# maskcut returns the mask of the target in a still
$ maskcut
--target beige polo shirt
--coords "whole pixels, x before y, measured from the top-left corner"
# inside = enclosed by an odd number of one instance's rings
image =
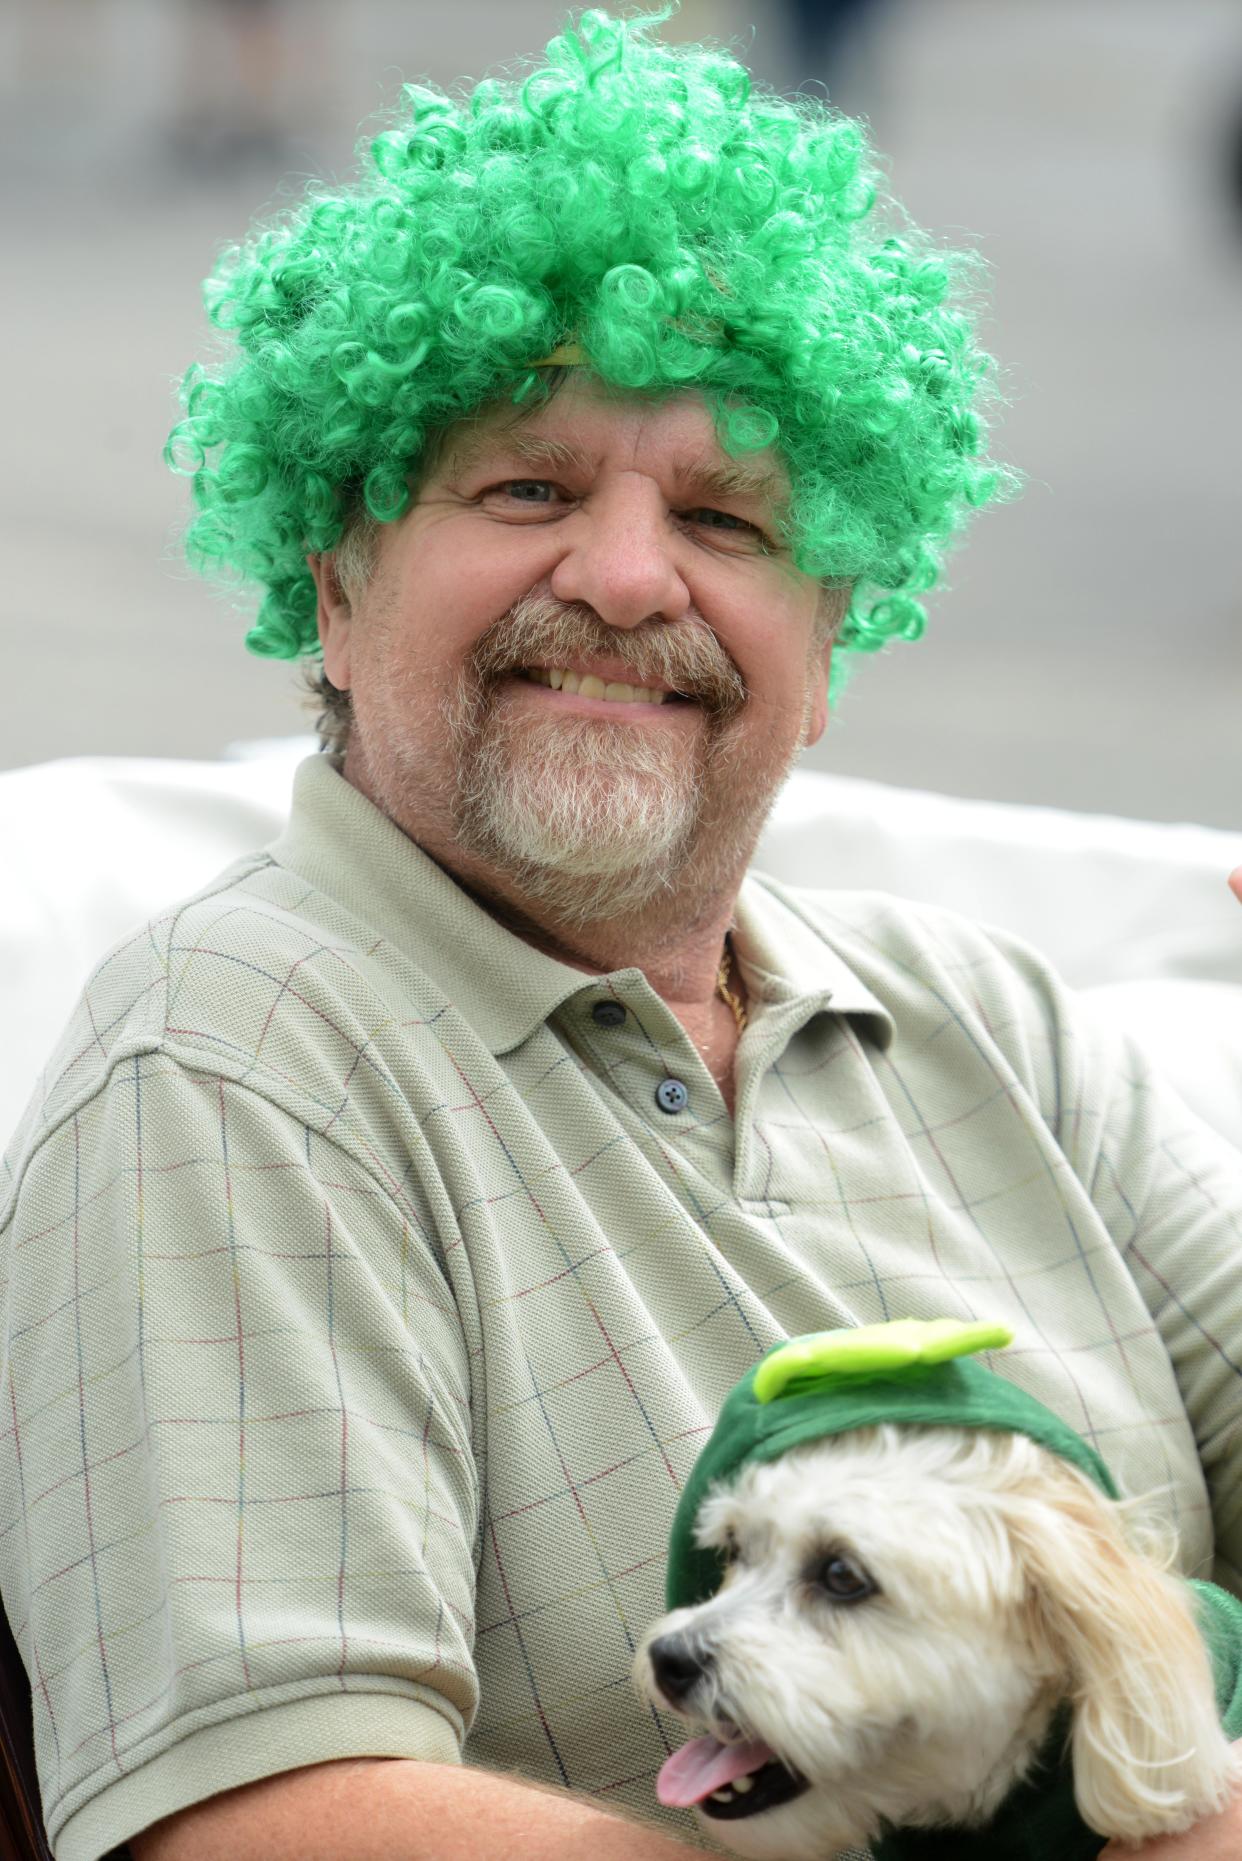
[[[1139,1054],[1080,1023],[1073,1001],[1035,955],[1010,937],[882,894],[800,894],[751,878],[739,903],[737,943],[753,1011],[740,1045],[734,1119],[682,1028],[637,969],[591,978],[532,950],[495,923],[321,758],[300,767],[288,830],[110,952],[91,979],[0,1175],[6,1326],[0,1590],[31,1675],[45,1815],[61,1861],[89,1861],[158,1817],[240,1782],[338,1756],[387,1754],[505,1766],[655,1814],[653,1775],[681,1732],[635,1700],[628,1677],[637,1638],[660,1609],[666,1536],[678,1492],[728,1387],[782,1334],[908,1315],[999,1319],[1018,1339],[995,1363],[1093,1441],[1130,1491],[1160,1487],[1181,1531],[1184,1566],[1239,1583],[1242,1312],[1239,1155],[1152,1082]],[[658,1812],[690,1840],[688,1812]]]

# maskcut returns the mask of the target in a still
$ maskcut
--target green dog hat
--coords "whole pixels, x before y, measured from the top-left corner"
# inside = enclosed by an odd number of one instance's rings
[[[1083,1470],[1111,1499],[1119,1497],[1113,1479],[1097,1453],[1061,1419],[1033,1397],[971,1357],[974,1352],[1004,1349],[1014,1336],[1003,1326],[946,1319],[905,1321],[811,1334],[776,1344],[729,1393],[714,1430],[690,1474],[673,1520],[666,1584],[668,1609],[697,1605],[717,1590],[725,1569],[718,1552],[695,1544],[694,1525],[710,1486],[731,1479],[743,1465],[775,1460],[797,1444],[887,1422],[918,1426],[964,1426],[1024,1434]]]

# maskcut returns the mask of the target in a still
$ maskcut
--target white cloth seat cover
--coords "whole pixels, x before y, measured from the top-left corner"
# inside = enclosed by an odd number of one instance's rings
[[[1202,827],[1165,825],[966,800],[802,771],[786,787],[761,843],[756,863],[786,881],[804,886],[881,889],[938,904],[1019,934],[1049,956],[1070,983],[1091,993],[1097,1012],[1118,1017],[1146,1043],[1188,1102],[1242,1145],[1242,913],[1224,882],[1242,858],[1242,837]],[[211,762],[95,757],[64,760],[0,773],[0,827],[7,871],[0,902],[0,991],[5,1043],[0,1075],[0,1145],[14,1128],[86,976],[108,947],[275,835],[287,811],[294,767],[314,742],[301,738],[237,748],[231,759]]]

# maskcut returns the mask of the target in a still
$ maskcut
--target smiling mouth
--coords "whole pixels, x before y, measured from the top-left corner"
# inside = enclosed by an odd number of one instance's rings
[[[648,704],[680,703],[685,701],[680,694],[664,688],[647,688],[620,681],[607,681],[593,674],[581,674],[564,668],[527,667],[519,674],[527,681],[571,695],[623,704],[643,703]]]

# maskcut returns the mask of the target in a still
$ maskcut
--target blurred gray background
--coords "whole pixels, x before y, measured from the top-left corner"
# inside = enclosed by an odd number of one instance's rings
[[[1018,503],[983,515],[933,605],[928,635],[865,664],[810,761],[817,767],[948,792],[1233,827],[1242,826],[1242,472],[1242,208],[1231,189],[1242,100],[1242,16],[1233,0],[856,0],[836,26],[812,0],[686,0],[671,37],[730,39],[759,76],[783,88],[826,81],[832,101],[869,117],[896,190],[916,219],[952,243],[975,245],[995,268],[986,342],[1003,362],[1008,403],[994,446],[1030,476]],[[210,342],[198,289],[217,249],[319,174],[349,176],[357,127],[419,74],[449,85],[541,47],[567,13],[553,0],[0,0],[0,154],[6,179],[2,272],[7,361],[0,480],[0,629],[12,678],[0,768],[82,753],[210,757],[234,740],[309,729],[291,667],[252,659],[241,646],[247,621],[180,565],[177,538],[187,489],[160,462],[181,372]]]

